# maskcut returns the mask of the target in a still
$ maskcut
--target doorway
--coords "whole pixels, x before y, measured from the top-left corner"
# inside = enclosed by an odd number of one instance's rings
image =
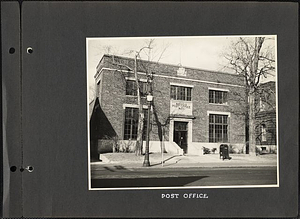
[[[179,147],[183,149],[184,154],[188,153],[187,152],[188,140],[188,122],[182,122],[174,121],[174,129],[173,140]]]

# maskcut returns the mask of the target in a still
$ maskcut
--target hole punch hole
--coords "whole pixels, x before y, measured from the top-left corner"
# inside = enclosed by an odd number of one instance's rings
[[[17,169],[17,167],[15,166],[11,166],[10,169],[11,172],[15,172]]]
[[[15,52],[15,48],[11,47],[9,50],[9,52],[10,54],[14,54]]]
[[[30,47],[27,48],[27,53],[30,54],[34,53],[33,52],[33,49]]]
[[[31,166],[29,166],[26,168],[28,172],[33,172],[34,168]]]

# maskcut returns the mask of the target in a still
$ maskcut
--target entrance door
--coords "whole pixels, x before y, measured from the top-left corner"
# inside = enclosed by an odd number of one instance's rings
[[[188,134],[187,136],[188,130],[188,122],[178,122],[174,121],[174,130],[173,141],[177,143],[183,150],[183,151],[186,155],[187,151],[187,142]]]

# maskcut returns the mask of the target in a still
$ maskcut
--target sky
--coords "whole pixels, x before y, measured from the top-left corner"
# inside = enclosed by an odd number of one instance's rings
[[[224,66],[228,66],[228,62],[222,54],[227,51],[232,41],[234,41],[238,38],[235,36],[220,36],[216,37],[151,37],[147,38],[141,37],[113,38],[87,38],[87,63],[88,85],[94,85],[94,76],[96,72],[96,67],[103,55],[108,52],[108,47],[110,54],[119,55],[129,57],[134,57],[134,52],[145,46],[150,39],[155,39],[151,53],[152,61],[158,61],[161,54],[163,54],[159,61],[160,62],[168,64],[181,65],[183,66],[208,70],[224,72],[231,72],[228,68],[224,68]],[[264,46],[272,43],[275,49],[276,40],[264,41]],[[262,80],[262,82],[273,80],[277,77],[275,75]],[[146,56],[147,49],[144,49],[141,54],[143,59],[147,59]]]

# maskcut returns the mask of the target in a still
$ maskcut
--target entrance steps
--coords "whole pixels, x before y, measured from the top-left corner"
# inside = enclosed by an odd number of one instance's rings
[[[178,155],[182,155],[184,154],[183,149],[178,146],[175,142],[167,142],[167,144],[165,144],[165,148],[168,153],[176,154]]]
[[[163,141],[164,142],[158,141],[150,141],[149,146],[149,151],[153,153],[161,153],[162,148],[164,148],[164,151],[170,154],[175,155],[183,155],[183,149],[178,146],[175,142]],[[145,151],[146,141],[145,143],[144,141],[143,146],[143,154]]]

